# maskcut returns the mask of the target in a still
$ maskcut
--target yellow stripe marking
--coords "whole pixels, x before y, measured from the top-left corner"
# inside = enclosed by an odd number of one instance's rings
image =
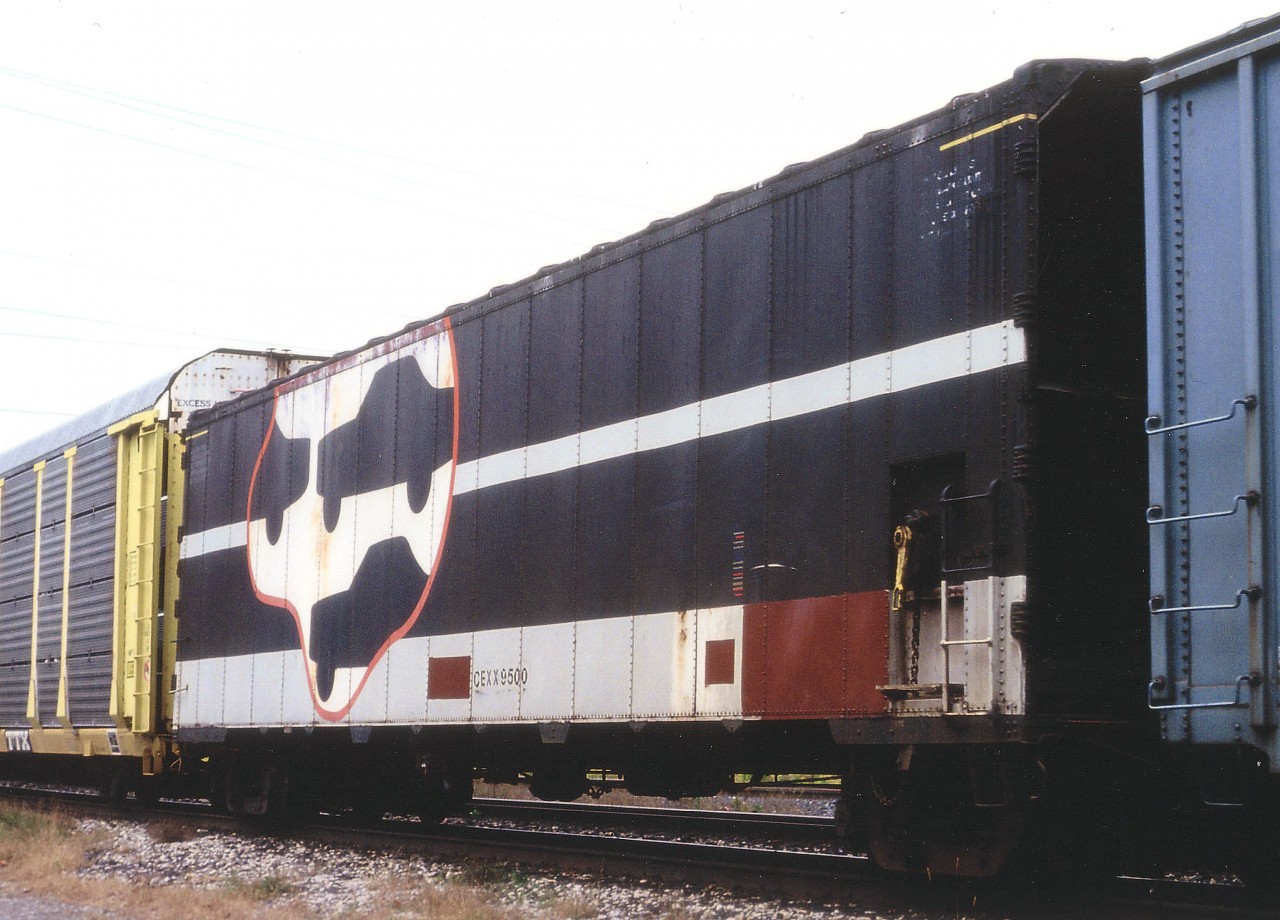
[[[1039,117],[1033,113],[1026,113],[1011,117],[999,123],[944,144],[939,148],[940,152],[966,143],[980,137],[997,131],[1014,124],[1027,120],[1034,121]]]

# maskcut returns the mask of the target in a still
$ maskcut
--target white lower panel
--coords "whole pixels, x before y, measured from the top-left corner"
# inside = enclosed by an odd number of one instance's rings
[[[284,722],[283,696],[285,665],[283,652],[256,655],[253,670],[253,697],[251,705],[252,717],[255,722],[262,723]]]
[[[361,669],[347,678],[353,683],[362,677],[364,685],[348,713],[341,721],[359,724],[374,722],[385,722],[389,700],[389,675],[385,659],[378,661],[378,666],[366,672]]]
[[[308,676],[308,665],[300,649],[276,653],[282,657],[282,706],[283,724],[293,725],[313,723],[320,720],[313,705]]]
[[[427,702],[426,691],[427,683],[428,657],[402,642],[391,646],[377,668],[386,674],[386,692],[383,720],[389,722],[421,722],[425,717]],[[353,709],[352,719],[361,718],[364,709]],[[358,699],[357,706],[363,701]]]
[[[257,724],[253,719],[252,708],[253,696],[261,690],[254,683],[255,662],[261,656],[255,655],[233,657],[225,659],[223,678],[224,682],[222,706],[222,715],[223,723],[228,725]]]
[[[692,717],[695,711],[694,702],[697,666],[696,613],[683,612],[634,617],[632,673],[632,717],[638,720],[668,717]]]
[[[949,587],[946,603],[946,631],[942,629],[940,592],[924,593],[917,620],[908,604],[894,618],[896,653],[891,653],[890,683],[911,684],[909,661],[915,648],[916,684],[939,685],[945,682],[957,688],[949,702],[951,712],[1022,714],[1025,710],[1025,664],[1022,643],[1011,635],[1012,605],[1026,599],[1026,576],[980,578]],[[933,715],[943,710],[943,700],[937,696],[908,697],[894,703],[894,712],[901,715],[918,714]],[[918,622],[918,642],[915,627]]]
[[[586,719],[619,717],[620,712],[630,716],[631,685],[632,635],[633,617],[620,620],[605,620],[587,621],[576,624],[574,667],[574,694],[573,717]]]
[[[392,649],[420,657],[427,665],[427,675],[430,679],[430,662],[431,658],[473,657],[473,634],[456,634],[445,636],[400,640]],[[427,681],[420,685],[395,688],[397,695],[413,695],[426,699],[425,722],[446,722],[469,721],[471,717],[472,698],[468,697],[459,699],[433,699],[427,696]]]
[[[473,649],[471,668],[471,719],[484,722],[512,719],[520,711],[522,690],[519,678],[522,673],[522,638],[520,629],[506,629],[477,634]]]
[[[579,720],[611,721],[690,718],[741,718],[743,607],[721,608],[406,639],[394,644],[367,676],[348,715],[335,723],[325,719],[313,705],[304,658],[299,650],[180,662],[176,724],[185,728],[203,726],[247,727],[319,724],[413,724],[459,722],[533,722]],[[459,658],[469,667],[465,687],[456,676],[448,696],[432,698],[428,691],[433,660],[443,669],[456,666]],[[713,683],[706,681],[707,642],[717,642],[721,660]],[[334,681],[359,681],[360,671],[339,669]],[[723,664],[727,640],[732,643],[732,668]]]
[[[739,717],[742,711],[742,671],[743,611],[741,606],[698,611],[697,621],[698,677],[694,682],[697,714],[701,716]],[[710,682],[704,672],[707,666],[707,642],[733,640],[734,660],[732,670],[732,683]]]
[[[511,712],[510,718],[537,721],[565,720],[571,718],[573,712],[575,623],[523,628],[521,666],[528,671],[526,684],[521,689],[519,710]],[[477,647],[488,644],[490,632],[475,633]],[[483,660],[484,656],[478,654],[475,660]]]

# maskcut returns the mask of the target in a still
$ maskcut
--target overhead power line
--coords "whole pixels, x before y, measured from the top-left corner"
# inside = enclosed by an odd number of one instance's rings
[[[96,318],[73,314],[51,311],[0,305],[0,311],[67,320],[148,332],[188,336],[215,342],[231,344],[236,343],[263,348],[277,347],[278,343],[239,336],[200,332],[157,325]],[[65,337],[20,333],[0,332],[4,335],[28,336],[59,339]],[[76,336],[76,340],[99,342],[103,340],[89,339],[80,339]],[[179,347],[177,346],[156,346],[160,347]]]
[[[191,344],[174,344],[139,342],[124,340],[97,339],[89,337],[56,335],[40,333],[31,333],[8,331],[0,331],[0,337],[9,337],[85,343],[151,349],[160,348],[165,349],[190,351],[197,347]]]
[[[0,254],[76,268],[140,278],[178,286],[189,287],[225,294],[331,309],[347,310],[356,309],[353,304],[328,302],[228,287],[115,267],[59,258],[38,254],[5,249],[0,249]],[[405,322],[420,318],[419,315],[378,309],[361,304],[358,308],[362,313],[370,313]]]
[[[0,67],[0,74],[115,104],[110,100],[119,99],[156,109],[173,112],[351,152],[378,157],[491,182],[498,182],[592,202],[629,208],[661,216],[670,216],[671,212],[646,205],[586,194],[582,192],[495,176],[414,158],[228,118],[73,82],[59,80],[20,70]],[[125,106],[129,108],[158,117],[171,117],[145,109]],[[185,124],[194,124],[182,119],[171,119]],[[222,132],[238,137],[244,136],[230,132]],[[246,138],[262,144],[267,142]]]
[[[139,113],[240,140],[375,176],[380,178],[437,192],[443,191],[441,186],[413,178],[313,152],[205,124],[185,118],[179,118],[139,106],[102,97],[119,95],[110,92],[80,88],[73,88],[73,84],[65,84],[0,68],[0,74],[22,79]],[[623,230],[517,204],[510,201],[449,189],[452,193],[489,205],[547,220],[551,220],[613,235],[623,235]],[[256,130],[279,134],[313,143],[337,147],[376,156],[389,156],[360,148],[350,147],[300,135],[293,135],[263,127],[236,122],[196,112],[191,112],[197,117],[240,125]],[[325,187],[356,194],[366,194],[357,190],[321,183]],[[200,156],[196,152],[161,144],[172,150]],[[151,143],[142,139],[113,132],[108,132],[120,137]],[[137,100],[143,104],[163,108],[172,108],[144,100]],[[233,165],[254,168],[247,164],[215,158]],[[413,164],[419,162],[401,157],[388,157]],[[102,130],[81,123],[65,122],[94,130]],[[460,216],[425,208],[428,213],[443,213],[447,216]],[[395,201],[381,196],[370,196],[376,200]],[[477,221],[485,225],[508,229],[485,221]],[[418,207],[407,202],[397,202],[408,207]],[[433,168],[444,168],[418,163]],[[662,215],[666,212],[653,211]]]
[[[336,191],[399,207],[521,235],[528,235],[528,231],[469,215],[424,206],[405,201],[247,163],[143,138],[21,107],[0,103],[0,109],[18,113],[185,155],[315,187]],[[573,245],[578,242],[538,231],[539,236]]]
[[[63,412],[59,411],[20,409],[16,408],[0,407],[0,413],[46,416],[75,417],[76,413]]]

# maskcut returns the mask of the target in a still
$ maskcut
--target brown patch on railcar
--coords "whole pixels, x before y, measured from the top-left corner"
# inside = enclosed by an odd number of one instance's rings
[[[747,605],[744,609],[743,634],[743,714],[775,719],[795,716],[834,717],[885,713],[886,701],[876,688],[888,680],[888,595],[884,590],[865,593]]]
[[[429,658],[427,689],[428,699],[466,699],[470,697],[471,685],[471,656],[433,657]]]
[[[719,685],[732,685],[735,680],[735,652],[736,640],[731,639],[710,640],[706,642],[706,652],[704,674],[704,686]]]

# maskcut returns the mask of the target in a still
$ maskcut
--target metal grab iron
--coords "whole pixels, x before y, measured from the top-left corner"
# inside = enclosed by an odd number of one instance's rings
[[[1167,683],[1163,677],[1158,677],[1150,682],[1148,686],[1148,709],[1153,710],[1181,710],[1244,707],[1249,705],[1242,697],[1242,688],[1246,686],[1251,690],[1262,682],[1260,676],[1252,673],[1238,676],[1235,683],[1235,695],[1233,700],[1198,703],[1176,703],[1158,704],[1154,703],[1154,697],[1157,691],[1163,691]]]
[[[1225,517],[1233,515],[1238,511],[1242,501],[1248,507],[1256,506],[1261,500],[1260,492],[1251,490],[1245,493],[1235,496],[1231,508],[1224,511],[1209,512],[1173,517],[1163,517],[1163,506],[1156,504],[1149,507],[1146,511],[1146,522],[1150,525],[1155,525]]]
[[[1236,592],[1234,603],[1213,605],[1201,605],[1178,607],[1164,607],[1163,603],[1165,599],[1163,595],[1152,596],[1149,601],[1149,612],[1153,615],[1168,613],[1183,613],[1209,611],[1224,611],[1238,609],[1245,597],[1254,602],[1263,596],[1263,589],[1257,585],[1251,585]]]
[[[1224,415],[1157,428],[1162,420],[1161,416],[1153,414],[1145,419],[1144,424],[1145,433],[1149,436],[1227,421],[1235,417],[1237,408],[1243,407],[1246,411],[1256,409],[1258,402],[1257,397],[1253,394],[1233,400],[1229,412]]]
[[[891,594],[891,610],[896,613],[902,608],[905,591],[904,581],[908,564],[909,550],[913,535],[911,528],[905,525],[896,527],[893,533],[893,543],[897,551],[896,556],[895,577],[894,584]]]

